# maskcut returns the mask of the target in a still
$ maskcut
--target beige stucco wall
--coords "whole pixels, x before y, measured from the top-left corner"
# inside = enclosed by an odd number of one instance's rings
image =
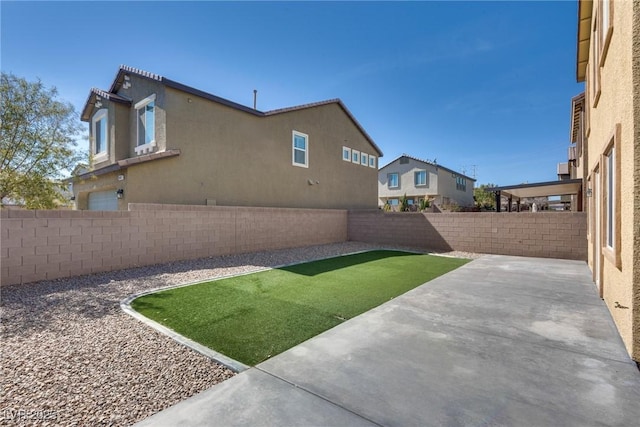
[[[341,161],[342,146],[346,144],[361,151],[371,153],[375,151],[336,103],[265,117],[259,117],[176,90],[166,87],[167,130],[166,144],[168,148],[178,148],[182,152],[178,157],[148,163],[129,168],[128,181],[136,185],[129,185],[128,199],[140,203],[206,204],[206,200],[215,201],[216,205],[327,208],[370,208],[376,206],[376,169]],[[292,139],[294,130],[308,135],[309,168],[292,166]]]
[[[633,293],[633,303],[632,310],[633,321],[632,332],[633,336],[632,343],[632,354],[636,360],[640,360],[640,124],[640,89],[640,45],[640,2],[634,2],[633,9],[633,25],[632,32],[633,36],[632,55],[632,74],[634,91],[633,92],[633,121],[635,125],[633,138],[634,138],[634,193],[633,243],[633,275],[632,279]]]
[[[586,85],[588,89],[587,105],[589,116],[587,161],[585,165],[593,188],[594,173],[611,139],[617,124],[620,123],[620,138],[616,146],[616,154],[620,163],[620,211],[618,217],[620,221],[620,234],[615,236],[620,239],[620,269],[615,266],[610,257],[602,256],[601,282],[603,291],[603,297],[610,311],[628,350],[636,360],[640,360],[640,343],[638,331],[639,323],[638,289],[634,282],[634,270],[638,267],[637,254],[634,256],[634,245],[637,252],[637,238],[634,232],[639,219],[633,195],[637,188],[638,167],[634,162],[637,155],[636,127],[634,117],[634,89],[632,73],[632,45],[637,45],[638,36],[636,28],[636,41],[632,42],[634,33],[632,31],[634,20],[638,23],[639,17],[637,3],[629,1],[614,2],[613,17],[613,33],[605,60],[602,65],[600,78],[601,92],[597,105],[594,105],[594,97],[591,89],[592,73],[588,72]],[[595,258],[601,253],[600,249],[594,247],[595,237],[595,212],[602,200],[588,200],[590,210],[589,257],[589,266],[595,270]],[[594,1],[594,15],[599,3]],[[591,71],[591,62],[586,68]],[[600,163],[601,172],[605,169]]]
[[[126,182],[118,184],[120,189],[125,184],[126,190],[120,208],[125,209],[127,203],[164,203],[205,205],[208,201],[217,205],[242,206],[328,208],[372,208],[377,206],[377,169],[342,161],[342,147],[346,146],[378,157],[378,153],[338,104],[334,103],[261,117],[190,94],[164,86],[156,82],[131,76],[132,88],[119,90],[118,94],[133,99],[132,107],[124,121],[128,121],[128,136],[126,157],[135,157],[136,129],[137,118],[133,104],[152,94],[156,94],[156,152],[172,149],[180,150],[180,156],[130,166],[126,171]],[[292,165],[292,139],[294,130],[308,135],[308,168]],[[105,176],[97,179],[91,186],[79,185],[76,192],[97,191],[103,186],[113,187],[112,178]],[[117,149],[118,158],[124,150]],[[87,205],[78,203],[80,209]],[[112,156],[112,161],[121,160]]]
[[[473,206],[473,193],[474,181],[467,179],[466,192],[456,189],[456,175],[446,169],[407,157],[408,163],[400,163],[400,158],[381,169],[378,174],[378,202],[381,207],[388,198],[399,198],[403,196],[421,198],[428,196],[435,198],[435,203],[443,204],[443,198],[447,198],[461,206]],[[414,172],[425,170],[428,176],[427,181],[427,186],[416,187],[414,181]],[[398,173],[400,186],[391,190],[388,186],[388,177],[389,173]]]

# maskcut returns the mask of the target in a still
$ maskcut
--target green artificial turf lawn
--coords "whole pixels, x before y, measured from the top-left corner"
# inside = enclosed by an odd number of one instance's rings
[[[163,291],[141,297],[132,302],[132,307],[142,314],[207,347],[248,365],[254,365],[286,350],[314,336],[464,264],[470,260],[391,251],[371,251],[362,253],[306,263]]]

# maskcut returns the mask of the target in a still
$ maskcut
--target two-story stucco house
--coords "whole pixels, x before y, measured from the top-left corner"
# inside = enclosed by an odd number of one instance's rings
[[[109,90],[92,89],[80,117],[89,124],[93,169],[76,177],[72,183],[77,209],[124,210],[130,202],[147,203],[313,208],[375,208],[377,204],[377,163],[382,152],[342,102],[338,99],[264,112],[230,101],[152,73],[121,65]],[[360,153],[368,162],[345,162],[342,155],[345,147]]]
[[[577,176],[583,179],[583,201],[588,213],[588,262],[601,296],[607,305],[631,357],[640,362],[640,92],[640,1],[595,0],[578,2],[577,81],[585,83],[585,93],[572,99],[571,134],[570,160]]]
[[[378,187],[379,207],[389,203],[392,209],[396,209],[401,197],[406,196],[410,205],[418,205],[426,197],[438,205],[448,205],[455,204],[459,206],[470,206],[474,205],[473,193],[475,179],[435,163],[422,160],[404,154],[378,170]]]

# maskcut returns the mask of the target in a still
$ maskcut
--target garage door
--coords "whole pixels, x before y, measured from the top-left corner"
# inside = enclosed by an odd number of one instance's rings
[[[88,210],[98,210],[107,211],[118,210],[118,201],[117,196],[115,190],[108,190],[110,191],[95,192],[89,193],[88,198]]]

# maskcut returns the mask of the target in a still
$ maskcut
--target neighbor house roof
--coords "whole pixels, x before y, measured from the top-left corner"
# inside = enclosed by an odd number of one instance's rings
[[[118,102],[126,101],[131,103],[131,101],[117,95],[116,92],[121,88],[125,81],[125,76],[131,74],[151,80],[157,81],[169,87],[236,109],[255,116],[264,117],[287,113],[300,110],[333,104],[337,104],[345,113],[377,152],[379,157],[384,156],[381,150],[351,113],[340,99],[334,99],[279,109],[263,112],[200,90],[183,84],[167,78],[160,75],[125,65],[121,65],[111,86],[108,92],[97,89],[92,90],[83,110],[82,116],[82,120],[88,121],[93,98],[97,92],[114,95],[120,99],[112,98]]]
[[[576,78],[579,83],[585,81],[587,64],[589,59],[589,51],[591,28],[592,12],[593,4],[592,0],[578,0],[578,17],[577,40]]]
[[[475,182],[476,179],[441,165],[434,161],[430,161],[421,159],[411,156],[407,154],[403,154],[384,166],[378,170],[381,171],[400,159],[404,157],[426,164],[439,168],[458,175],[467,179],[471,180]]]

